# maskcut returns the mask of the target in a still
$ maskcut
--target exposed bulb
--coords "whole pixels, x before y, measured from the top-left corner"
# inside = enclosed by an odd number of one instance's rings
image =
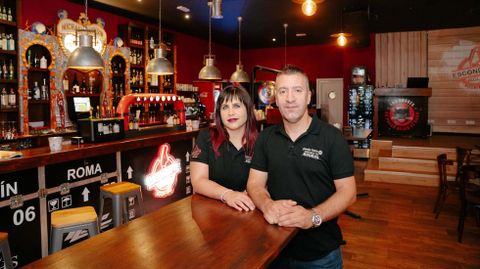
[[[317,6],[314,0],[305,0],[302,5],[302,12],[307,16],[311,16],[315,14],[317,9]]]
[[[346,45],[347,44],[347,40],[346,36],[342,33],[338,36],[337,40],[337,44],[342,47]]]

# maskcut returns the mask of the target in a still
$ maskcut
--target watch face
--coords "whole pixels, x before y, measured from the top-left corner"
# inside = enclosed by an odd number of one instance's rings
[[[320,225],[322,221],[320,216],[318,214],[314,214],[312,217],[312,222],[315,227],[319,226]]]

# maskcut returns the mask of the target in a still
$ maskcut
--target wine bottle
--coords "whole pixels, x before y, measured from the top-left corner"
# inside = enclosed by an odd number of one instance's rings
[[[10,92],[8,99],[8,102],[10,107],[15,108],[16,106],[16,95],[13,88],[12,89],[11,87]]]
[[[74,73],[74,77],[72,87],[72,92],[76,94],[80,93],[80,88],[78,82],[76,73]]]
[[[39,100],[41,97],[40,89],[38,85],[38,83],[36,80],[34,83],[33,94],[34,94],[33,98],[36,100]]]
[[[10,59],[9,70],[9,74],[8,78],[11,80],[13,80],[15,76],[14,72],[15,72],[13,64],[12,59]]]

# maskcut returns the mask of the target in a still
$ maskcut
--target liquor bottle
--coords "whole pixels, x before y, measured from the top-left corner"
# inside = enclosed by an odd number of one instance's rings
[[[4,6],[3,5],[2,12],[2,18],[3,20],[7,20],[8,16],[7,15],[6,7]]]
[[[9,21],[13,21],[12,11],[11,8],[8,8],[7,16],[7,20]]]
[[[16,106],[16,95],[13,88],[11,88],[10,91],[10,93],[8,97],[8,102],[10,107],[15,108]]]
[[[27,53],[27,61],[29,66],[32,67],[32,64],[31,59],[32,61],[31,56],[31,50],[28,50]]]
[[[74,77],[72,87],[72,93],[76,94],[80,93],[80,86],[79,86],[76,73],[74,73]]]
[[[9,74],[8,78],[11,80],[13,80],[15,76],[14,72],[15,72],[13,64],[12,59],[10,59],[9,70]]]
[[[9,50],[15,50],[15,41],[13,37],[13,34],[10,35],[9,46]]]
[[[144,82],[143,81],[144,77],[143,79],[143,71],[138,72],[140,73],[139,77],[139,81],[140,85],[143,85]]]
[[[6,60],[5,60],[2,66],[2,73],[3,79],[7,79],[8,75],[7,69]]]
[[[47,100],[49,99],[48,94],[48,88],[46,84],[46,80],[44,77],[43,82],[43,84],[41,88],[41,99],[43,100]]]
[[[35,100],[39,100],[41,98],[41,94],[40,89],[38,85],[38,82],[36,81],[34,82],[33,95],[34,93],[33,99]]]
[[[11,39],[10,35],[7,34],[6,37],[6,42],[5,40],[6,44],[6,50],[11,50],[10,45],[10,39]]]
[[[83,78],[81,83],[80,90],[84,95],[86,92],[86,85],[85,78]]]
[[[3,50],[7,50],[7,38],[5,34],[6,33],[2,33],[2,48]]]
[[[40,61],[40,68],[45,69],[47,68],[47,58],[46,60],[45,56],[42,55],[42,56],[39,61]]]
[[[37,57],[37,53],[35,53],[34,56],[34,66],[35,68],[39,68],[40,65],[38,55]]]
[[[154,45],[155,47],[153,36],[150,38],[150,44],[149,45],[150,49],[154,49]]]
[[[0,106],[2,109],[7,108],[8,108],[8,97],[7,92],[5,88],[3,88],[1,92],[0,101]]]

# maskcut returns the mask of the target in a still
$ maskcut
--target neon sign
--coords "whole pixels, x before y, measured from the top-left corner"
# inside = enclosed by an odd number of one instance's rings
[[[174,156],[170,155],[170,145],[166,143],[160,146],[156,157],[155,157],[150,165],[149,169],[144,181],[146,187],[148,191],[153,191],[154,197],[159,198],[164,198],[169,196],[173,194],[177,183],[178,178],[178,174],[182,173],[181,167],[181,163],[180,159],[175,159]]]

